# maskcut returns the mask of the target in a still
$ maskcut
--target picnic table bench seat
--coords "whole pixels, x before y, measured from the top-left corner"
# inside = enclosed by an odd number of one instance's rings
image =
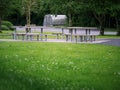
[[[73,34],[67,33],[69,34],[64,34],[66,38],[66,41],[70,41],[69,40],[73,41],[73,37],[77,43],[79,40],[80,42],[87,41],[85,42],[90,41],[91,41],[91,42],[96,40],[96,36],[98,35],[92,35],[94,34],[89,35],[83,34]]]
[[[34,40],[35,37],[37,41],[41,40],[42,41],[44,37],[46,42],[47,35],[46,34],[32,33],[13,33],[12,36],[13,34],[13,39],[19,39],[20,35],[22,38],[22,40],[32,40],[30,41]]]

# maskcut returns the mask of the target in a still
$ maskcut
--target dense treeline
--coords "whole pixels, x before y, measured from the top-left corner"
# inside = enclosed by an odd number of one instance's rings
[[[115,27],[114,28],[118,29],[118,34],[120,34],[120,1],[118,0],[1,0],[0,3],[0,25],[1,27],[1,22],[2,20],[6,20],[10,21],[15,25],[28,25],[32,24],[41,25],[43,24],[44,15],[49,14],[63,14],[67,15],[67,25],[70,26],[96,26],[100,28],[101,32],[101,33],[99,34],[104,35],[104,28],[106,27],[111,28]]]

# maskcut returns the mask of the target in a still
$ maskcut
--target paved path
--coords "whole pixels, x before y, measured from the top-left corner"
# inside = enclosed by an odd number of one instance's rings
[[[120,39],[97,39],[96,41],[90,42],[78,42],[80,43],[84,43],[97,44],[111,45],[116,46],[120,46]],[[44,42],[58,42],[63,43],[61,42],[66,43],[71,43],[70,41],[68,42],[64,41],[66,40],[58,39],[48,39],[47,41],[43,41]],[[0,39],[0,41],[9,41],[9,42],[13,41],[16,42],[21,41],[23,40],[19,40],[7,39]],[[38,41],[23,41],[25,42],[38,42]],[[73,43],[75,43],[75,42],[71,42]],[[40,40],[39,43],[40,42],[41,42]]]
[[[101,41],[106,41],[104,42],[99,43],[101,44],[109,45],[116,46],[120,46],[120,39],[99,39]]]

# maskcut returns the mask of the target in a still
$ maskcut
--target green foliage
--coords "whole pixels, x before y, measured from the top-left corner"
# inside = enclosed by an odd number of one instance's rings
[[[4,30],[9,30],[9,28],[5,25],[1,25],[1,29]]]
[[[31,12],[31,23],[35,23],[37,25],[43,25],[42,22],[43,24],[44,15],[49,14],[66,14],[68,17],[68,21],[72,20],[71,21],[74,27],[75,26],[95,26],[99,24],[100,23],[102,23],[104,29],[104,25],[108,27],[115,27],[116,21],[117,19],[118,21],[120,20],[119,15],[120,17],[120,1],[118,0],[1,0],[0,3],[0,16],[3,16],[16,25],[25,25],[25,20],[26,20],[25,16],[27,11],[25,10],[29,7],[27,6],[31,6],[30,10]],[[32,4],[32,6],[28,5],[28,1],[34,2]],[[95,15],[92,15],[93,14]],[[109,19],[106,19],[107,18]]]
[[[11,30],[13,26],[13,24],[11,22],[7,21],[2,21],[2,27],[1,25],[2,30]]]
[[[8,9],[7,9],[9,6],[10,0],[1,0],[0,3],[0,18],[5,14]]]
[[[120,59],[119,61],[120,55],[119,56],[120,51],[120,47],[108,46],[101,45],[81,44],[58,43],[54,43],[26,42],[0,42],[0,89],[3,90],[119,90],[120,88],[120,69],[119,64],[120,66]]]
[[[8,27],[10,28],[14,25],[10,22],[8,21],[2,21],[2,24],[7,26]]]

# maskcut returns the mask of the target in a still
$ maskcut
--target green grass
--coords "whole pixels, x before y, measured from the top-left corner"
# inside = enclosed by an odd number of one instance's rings
[[[56,43],[28,42],[0,42],[0,90],[120,90],[120,60],[120,47],[103,45],[95,44],[80,44],[60,43]]]
[[[113,39],[117,38],[120,39],[120,36],[114,35],[108,35],[100,36],[100,35],[96,37],[98,38],[105,38],[112,39],[113,37]]]
[[[13,31],[9,30],[5,30],[7,31],[2,31],[2,33],[0,33],[0,39],[12,39],[13,38],[12,35]]]

